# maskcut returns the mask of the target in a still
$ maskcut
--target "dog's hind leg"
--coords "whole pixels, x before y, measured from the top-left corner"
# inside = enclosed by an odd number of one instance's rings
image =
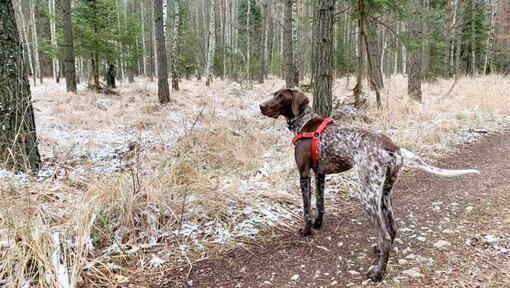
[[[375,282],[381,281],[385,273],[388,259],[391,248],[392,240],[382,208],[382,200],[383,188],[385,180],[385,172],[382,167],[378,166],[372,170],[366,169],[359,169],[360,185],[360,197],[365,211],[377,235],[377,246],[380,251],[374,266],[368,273],[367,276]]]
[[[317,229],[321,227],[323,222],[324,208],[324,194],[325,178],[325,174],[317,173],[316,176],[315,180],[316,186],[316,200],[317,216],[314,222],[313,227]]]

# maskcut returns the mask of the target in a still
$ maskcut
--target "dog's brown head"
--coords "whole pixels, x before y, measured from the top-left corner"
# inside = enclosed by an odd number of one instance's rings
[[[259,105],[262,114],[269,117],[277,118],[281,115],[289,119],[299,116],[305,109],[309,103],[309,100],[304,94],[297,90],[284,88],[279,90],[275,92],[273,98]]]

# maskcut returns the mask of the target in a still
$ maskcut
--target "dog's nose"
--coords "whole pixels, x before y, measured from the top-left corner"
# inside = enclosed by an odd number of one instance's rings
[[[263,103],[259,105],[260,110],[263,111],[265,107]]]

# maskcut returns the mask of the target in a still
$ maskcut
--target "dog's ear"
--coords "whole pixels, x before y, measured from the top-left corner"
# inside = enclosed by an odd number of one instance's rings
[[[309,103],[309,99],[301,92],[297,90],[290,90],[292,95],[292,104],[291,106],[294,116],[298,116],[306,107]]]

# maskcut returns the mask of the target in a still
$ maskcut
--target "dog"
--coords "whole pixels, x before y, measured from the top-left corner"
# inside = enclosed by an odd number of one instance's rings
[[[310,235],[312,231],[312,226],[317,229],[322,226],[324,211],[324,197],[325,175],[343,172],[355,168],[359,174],[360,188],[358,194],[366,214],[377,235],[377,244],[374,250],[377,256],[375,264],[366,276],[374,282],[380,282],[384,276],[391,248],[396,235],[397,229],[391,205],[393,188],[404,165],[420,169],[433,174],[441,176],[453,177],[471,173],[480,174],[477,170],[472,169],[460,170],[453,170],[441,169],[427,164],[411,151],[401,148],[392,142],[390,138],[380,133],[358,128],[344,128],[321,118],[313,112],[309,105],[309,99],[300,91],[292,89],[282,89],[274,93],[273,98],[260,104],[260,110],[263,115],[274,118],[285,117],[289,130],[298,136],[294,137],[295,149],[295,159],[300,175],[300,187],[302,192],[304,221],[303,226],[299,231],[305,236]],[[315,173],[317,215],[313,222],[311,215],[311,169]]]

